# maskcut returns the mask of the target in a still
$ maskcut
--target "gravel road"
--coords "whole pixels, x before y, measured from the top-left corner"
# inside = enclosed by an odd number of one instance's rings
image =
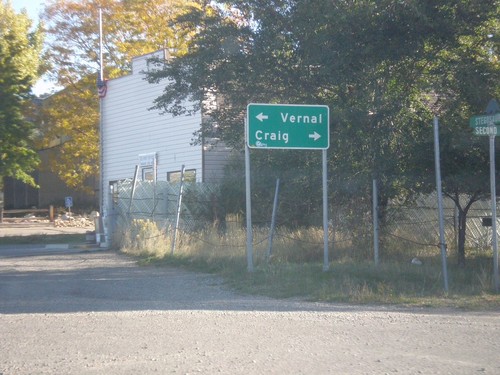
[[[296,300],[280,300],[239,295],[227,289],[217,277],[170,268],[138,267],[133,259],[110,251],[89,251],[44,247],[17,248],[2,246],[0,250],[0,375],[37,374],[259,374],[500,374],[500,312],[470,313],[454,311],[414,310],[391,307],[375,307],[312,303]]]

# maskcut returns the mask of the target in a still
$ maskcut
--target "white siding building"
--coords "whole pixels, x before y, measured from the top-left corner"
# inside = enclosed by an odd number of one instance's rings
[[[211,181],[221,177],[222,168],[229,153],[224,146],[209,147],[199,144],[193,144],[193,134],[201,128],[202,113],[174,117],[169,114],[162,114],[157,110],[151,110],[154,100],[161,95],[164,89],[165,84],[150,84],[145,79],[145,73],[149,67],[148,61],[153,55],[164,58],[163,51],[134,58],[132,62],[132,74],[107,81],[107,93],[101,104],[101,125],[102,137],[101,141],[102,189],[102,213],[106,223],[106,213],[110,206],[110,186],[117,181],[134,177],[136,166],[139,166],[138,178],[162,181],[178,179],[182,166],[185,166],[186,174],[198,182]]]

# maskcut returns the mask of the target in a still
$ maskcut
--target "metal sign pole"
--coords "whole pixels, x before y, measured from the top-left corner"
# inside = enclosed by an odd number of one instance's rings
[[[247,241],[246,245],[247,255],[247,268],[248,272],[253,272],[254,269],[253,264],[253,233],[252,229],[251,206],[251,198],[250,163],[250,152],[249,147],[247,142],[245,142],[245,165],[246,197],[246,225]],[[246,139],[248,139],[247,124],[245,119],[245,125]]]
[[[495,99],[491,99],[486,108],[485,114],[472,116],[469,123],[471,128],[473,128],[475,135],[484,136],[489,136],[490,171],[490,188],[491,200],[492,222],[492,245],[493,251],[494,283],[495,291],[499,293],[499,280],[498,257],[496,209],[496,194],[495,171],[495,138],[500,127],[500,106]]]
[[[103,99],[101,96],[99,99],[100,110],[99,111],[100,116],[99,123],[99,133],[100,147],[99,151],[100,163],[100,176],[99,201],[99,205],[100,215],[102,218],[104,209],[103,207],[104,197],[104,183],[103,178],[104,174],[103,171],[104,167],[103,158]],[[103,83],[104,77],[103,58],[102,21],[102,10],[103,9],[99,8],[99,81]]]
[[[499,282],[498,259],[497,229],[496,201],[496,193],[495,170],[495,146],[496,126],[492,121],[489,126],[490,130],[489,140],[490,164],[490,177],[491,199],[492,223],[492,241],[493,255],[494,281],[495,291],[498,292],[499,290]]]
[[[437,203],[438,203],[439,219],[440,247],[441,251],[442,265],[444,284],[444,289],[447,293],[449,289],[448,282],[447,263],[446,246],[444,228],[443,202],[442,197],[442,184],[440,162],[439,132],[439,126],[438,119],[435,115],[433,124],[434,136],[435,171],[436,177]]]
[[[322,175],[323,195],[323,218],[324,240],[324,258],[323,271],[328,271],[329,267],[328,241],[328,197],[327,174],[327,150],[322,150],[322,157],[323,171]]]
[[[250,148],[263,149],[323,149],[323,216],[324,238],[324,271],[328,270],[329,266],[328,247],[328,222],[327,155],[326,151],[329,147],[330,142],[329,123],[329,107],[324,105],[261,104],[257,103],[249,103],[247,107],[247,113],[245,121],[245,163],[246,187],[247,247],[248,272],[253,272],[253,241],[251,214],[250,173]]]

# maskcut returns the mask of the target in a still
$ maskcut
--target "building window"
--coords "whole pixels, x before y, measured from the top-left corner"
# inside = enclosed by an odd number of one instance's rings
[[[184,172],[184,181],[190,183],[196,182],[196,169],[186,169]],[[181,178],[181,172],[180,170],[178,171],[167,172],[167,181],[174,183],[179,183]]]
[[[151,181],[156,182],[157,164],[157,160],[158,156],[156,152],[153,153],[139,154],[139,166],[141,170],[142,181]]]
[[[139,159],[139,165],[144,168],[145,167],[152,167],[157,161],[157,154],[155,153],[149,153],[147,154],[140,154],[138,155]]]
[[[147,167],[149,168],[142,168],[142,180],[145,181],[154,181],[154,171],[152,167]]]

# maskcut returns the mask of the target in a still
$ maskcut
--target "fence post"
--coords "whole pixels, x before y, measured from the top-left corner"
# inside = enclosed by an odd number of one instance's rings
[[[136,186],[137,181],[138,177],[139,165],[136,165],[133,179],[132,184],[132,186],[130,200],[128,211],[129,216],[130,215],[134,197]]]
[[[267,256],[268,261],[272,253],[273,238],[274,236],[276,217],[278,201],[279,190],[280,180],[281,179],[277,178],[276,183],[275,194],[273,204],[273,209],[271,221],[271,225],[269,235],[269,241],[267,255]]]
[[[373,194],[372,200],[373,206],[372,210],[373,214],[373,237],[374,245],[373,243],[374,249],[374,260],[375,266],[379,266],[379,229],[378,214],[379,216],[378,209],[378,191],[377,180],[375,177],[372,182],[374,187],[372,188]]]
[[[179,192],[177,209],[175,225],[172,242],[171,251],[171,255],[173,255],[175,249],[178,230],[179,227],[180,215],[182,200],[184,181],[184,177],[185,165],[182,165],[181,172],[181,179]]]

